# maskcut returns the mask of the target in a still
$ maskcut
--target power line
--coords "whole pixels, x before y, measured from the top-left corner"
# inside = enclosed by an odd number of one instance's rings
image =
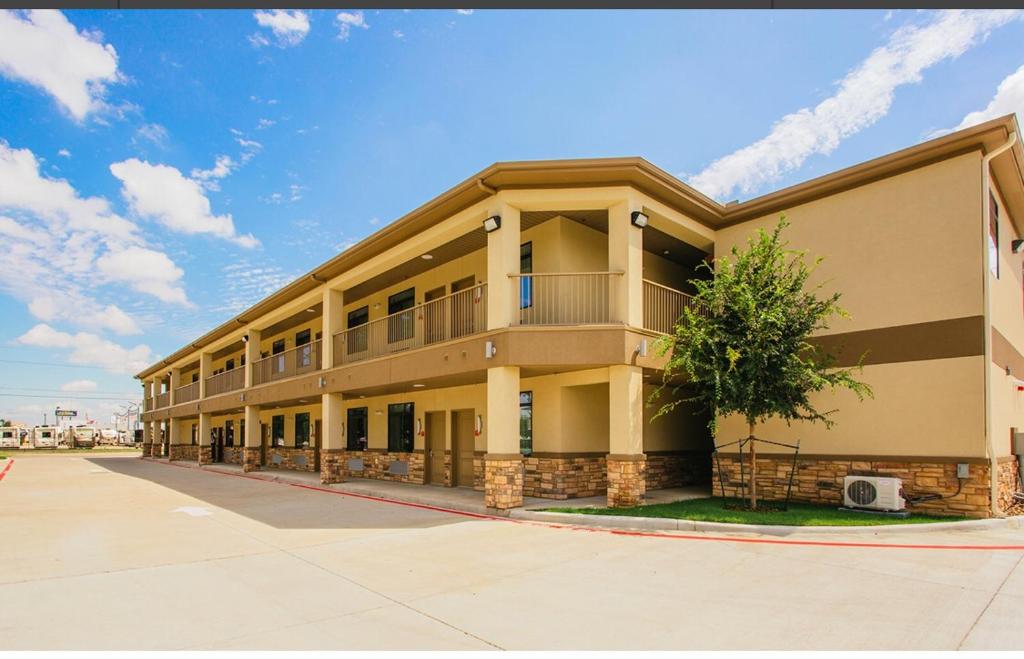
[[[0,386],[0,391],[37,392],[51,393],[63,395],[72,395],[76,394],[93,395],[101,394],[116,395],[121,395],[131,397],[138,395],[134,392],[114,391],[93,390],[76,392],[59,389],[45,388],[17,387],[12,387]]]
[[[94,370],[100,370],[107,371],[106,367],[63,363],[44,362],[20,360],[16,360],[0,359],[0,363],[20,364],[42,366],[49,366],[67,368],[74,368]]]
[[[76,396],[73,395],[65,397],[80,401],[115,401],[122,402],[129,401],[134,402],[128,397],[98,397]],[[62,396],[55,395],[18,394],[4,393],[0,392],[0,397],[38,398],[53,400]]]

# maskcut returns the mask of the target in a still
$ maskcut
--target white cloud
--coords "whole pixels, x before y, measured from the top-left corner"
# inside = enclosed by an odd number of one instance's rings
[[[338,40],[346,41],[350,38],[352,28],[355,27],[366,29],[370,27],[365,21],[364,15],[362,11],[354,12],[341,12],[337,14],[336,19],[338,26]]]
[[[885,45],[878,48],[839,82],[837,92],[811,108],[805,108],[784,117],[775,123],[767,136],[716,161],[687,182],[713,198],[723,199],[737,190],[745,195],[754,192],[800,166],[813,154],[830,154],[845,139],[872,125],[888,113],[896,88],[921,81],[923,71],[940,62],[957,57],[986,37],[990,31],[1020,16],[1018,11],[962,11],[937,12],[925,26],[911,25],[896,30]]]
[[[65,148],[63,148],[58,151],[58,155],[62,157],[69,158],[71,158],[71,154],[69,150]]]
[[[1017,113],[1018,119],[1024,115],[1024,64],[1021,67],[1001,81],[997,88],[996,93],[984,109],[968,113],[956,128],[958,130],[982,123],[986,121],[1012,113]]]
[[[308,14],[303,11],[272,10],[270,11],[258,11],[254,13],[254,18],[261,27],[270,28],[277,40],[278,45],[283,48],[297,45],[302,42],[309,32],[310,26]],[[265,37],[259,45],[268,45]]]
[[[461,15],[471,15],[474,13],[474,9],[456,9],[455,12]]]
[[[405,35],[404,34],[401,30],[393,30],[393,34],[394,38],[399,39],[403,39]]]
[[[148,123],[141,126],[136,130],[132,140],[136,144],[144,140],[149,142],[161,148],[166,148],[169,140],[169,133],[165,127],[156,123]]]
[[[109,171],[122,182],[122,194],[134,213],[139,216],[153,219],[171,230],[186,234],[210,234],[249,248],[257,246],[259,241],[251,234],[237,235],[231,214],[216,215],[212,213],[210,203],[199,183],[183,176],[179,170],[167,165],[153,164],[133,158],[128,160],[112,164]]]
[[[238,164],[225,154],[217,157],[213,168],[205,170],[193,169],[190,174],[191,178],[207,189],[216,191],[220,189],[217,180],[225,178],[237,168]]]
[[[98,35],[78,31],[61,12],[53,10],[35,10],[20,12],[0,10],[0,73],[9,78],[29,83],[42,89],[55,98],[75,120],[81,121],[89,114],[105,107],[103,100],[106,92],[106,85],[119,82],[118,57],[112,45],[100,43]]]
[[[161,301],[190,306],[183,290],[177,285],[184,273],[163,253],[141,247],[132,247],[119,251],[109,252],[97,260],[97,267],[99,274],[114,282],[124,282],[137,291],[152,295]]]
[[[94,330],[109,330],[121,335],[141,334],[142,330],[134,318],[114,304],[103,305],[87,295],[66,289],[64,290],[39,290],[28,302],[29,313],[35,318],[47,322],[63,321]]]
[[[61,385],[60,390],[64,392],[92,392],[98,390],[98,385],[95,381],[84,379],[70,381]]]
[[[258,122],[257,129],[260,130],[271,127],[271,126],[275,125],[276,121],[264,118],[260,118]]]
[[[249,261],[244,259],[236,263],[227,265],[221,269],[225,276],[221,278],[223,289],[221,297],[223,301],[221,310],[231,313],[238,313],[294,280],[299,274],[286,272],[277,266],[262,264],[254,265]]]
[[[69,350],[68,363],[80,365],[97,366],[113,373],[131,374],[145,369],[153,360],[153,356],[148,346],[141,344],[131,348],[127,348],[90,333],[80,332],[73,334],[59,331],[44,323],[36,325],[16,340],[20,344],[34,347]]]

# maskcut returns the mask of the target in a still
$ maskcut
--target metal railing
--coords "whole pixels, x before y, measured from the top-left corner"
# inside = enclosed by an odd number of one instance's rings
[[[199,398],[199,382],[197,381],[178,388],[174,390],[174,401],[175,405],[188,402],[194,401]]]
[[[155,409],[163,408],[169,406],[170,402],[170,392],[162,392],[164,393],[157,394],[155,398]]]
[[[321,368],[321,341],[317,340],[267,357],[253,363],[253,384],[258,385],[273,381],[292,377],[312,372]]]
[[[445,296],[337,333],[332,337],[334,352],[334,366],[345,364],[443,342],[484,331],[487,327],[487,284],[483,283]]]
[[[230,370],[211,376],[206,379],[205,395],[208,397],[224,393],[243,388],[245,385],[245,372],[244,367]]]
[[[602,324],[614,322],[615,297],[623,272],[577,272],[573,273],[525,273],[510,275],[513,287],[513,299],[517,309],[513,316],[519,325],[571,325]]]
[[[146,397],[143,401],[143,411],[151,411],[155,409],[154,404],[154,399],[151,397]]]
[[[690,295],[646,279],[643,282],[643,310],[644,328],[656,332],[664,334],[671,334],[683,313],[684,309],[690,308],[702,316],[707,316],[706,310]]]

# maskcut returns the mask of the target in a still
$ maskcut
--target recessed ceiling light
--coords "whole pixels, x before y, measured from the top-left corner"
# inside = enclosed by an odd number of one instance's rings
[[[425,384],[420,383],[416,383],[412,385],[415,388],[420,388],[425,387]]]
[[[301,399],[297,402],[302,403],[308,403],[308,401],[304,399]]]
[[[664,250],[663,253],[665,255],[669,255],[669,250]]]
[[[316,310],[312,308],[308,308],[307,307],[306,312],[310,313],[314,313],[315,311]]]
[[[360,400],[361,399],[365,399],[367,397],[364,395],[359,395]]]
[[[426,254],[421,255],[422,260],[429,260],[433,259],[433,255],[428,253]]]

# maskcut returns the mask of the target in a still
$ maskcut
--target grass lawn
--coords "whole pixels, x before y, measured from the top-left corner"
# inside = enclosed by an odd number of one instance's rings
[[[142,448],[122,447],[116,448],[64,448],[60,449],[48,448],[38,448],[21,450],[5,454],[10,457],[15,454],[20,456],[41,455],[93,454],[101,455],[115,453],[131,453],[140,452]]]
[[[680,519],[712,522],[770,525],[815,526],[864,526],[964,521],[965,517],[938,516],[914,513],[906,519],[838,511],[836,507],[801,503],[791,503],[786,511],[749,511],[724,508],[721,498],[703,498],[670,503],[639,506],[631,508],[547,508],[549,512]],[[738,503],[735,499],[729,503]]]

